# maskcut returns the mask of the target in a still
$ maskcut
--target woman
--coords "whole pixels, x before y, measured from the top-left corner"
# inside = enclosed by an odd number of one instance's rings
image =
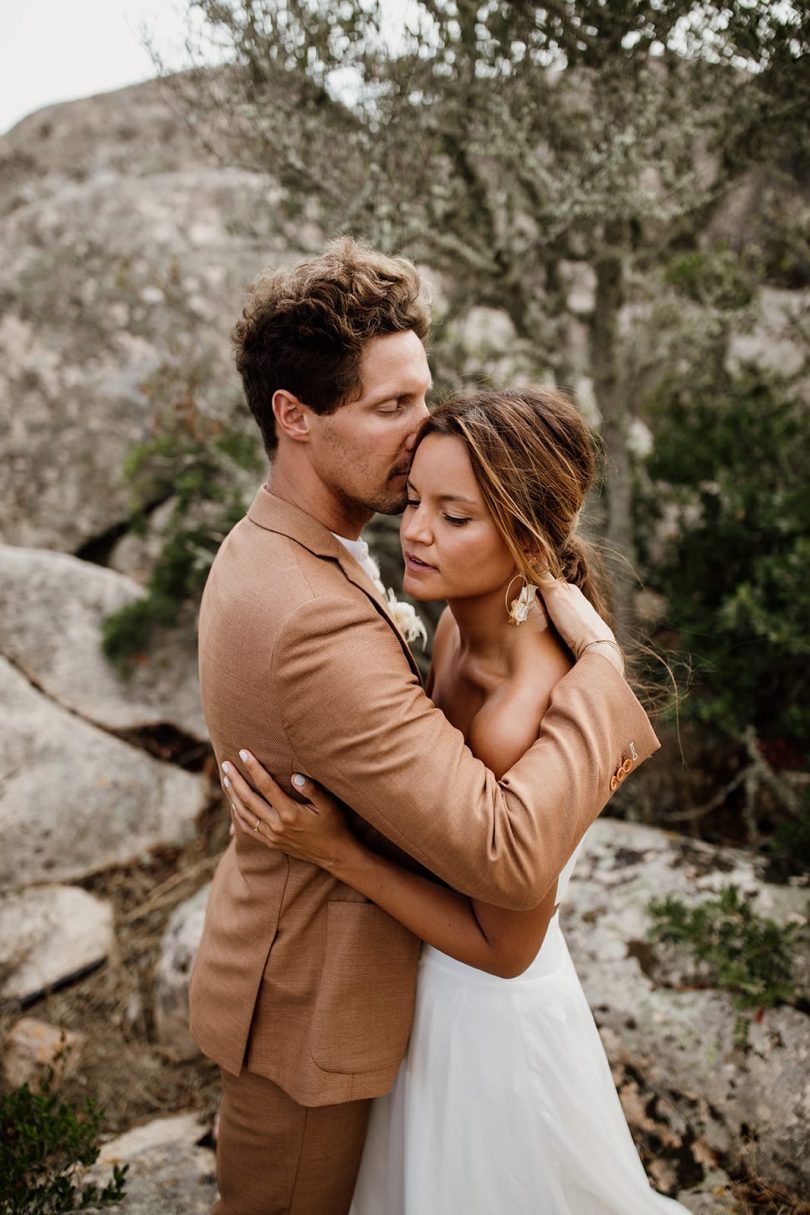
[[[251,831],[261,818],[265,843],[321,866],[377,903],[424,941],[412,1041],[392,1093],[375,1101],[352,1207],[352,1215],[608,1215],[651,1215],[685,1209],[651,1190],[629,1134],[600,1040],[564,941],[557,916],[576,859],[575,855],[537,909],[519,913],[479,903],[378,856],[353,837],[333,799],[309,781],[304,788],[312,810],[286,825],[275,812],[292,804],[250,756],[247,769],[271,791],[270,806],[253,792],[232,765],[226,765],[226,788],[240,826]],[[417,440],[401,529],[406,591],[417,600],[445,599],[448,605],[437,626],[428,691],[476,754],[499,778],[536,739],[553,689],[573,660],[545,617],[535,586],[547,574],[575,582],[604,616],[605,606],[596,570],[576,523],[595,468],[590,434],[572,403],[556,390],[526,389],[466,396],[441,405],[426,422]]]

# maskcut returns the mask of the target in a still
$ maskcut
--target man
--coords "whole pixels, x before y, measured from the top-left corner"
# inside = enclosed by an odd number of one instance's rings
[[[609,630],[593,612],[577,615],[563,593],[555,620],[581,659],[556,688],[539,740],[498,784],[422,690],[417,667],[366,567],[359,534],[374,511],[400,511],[412,448],[431,381],[423,344],[429,319],[415,268],[343,238],[316,259],[258,281],[235,331],[237,366],[271,461],[271,480],[221,547],[206,587],[200,618],[200,670],[205,712],[219,761],[246,747],[289,789],[292,772],[306,772],[354,810],[357,829],[379,849],[398,849],[460,891],[509,908],[536,906],[619,780],[658,746],[645,716],[614,664],[620,661]],[[412,1013],[419,942],[381,910],[321,870],[268,849],[249,834],[238,830],[217,870],[191,988],[192,1031],[204,1052],[221,1064],[224,1092],[218,1139],[219,1215],[340,1215],[348,1209],[363,1142],[369,1099],[389,1089],[406,1047]]]

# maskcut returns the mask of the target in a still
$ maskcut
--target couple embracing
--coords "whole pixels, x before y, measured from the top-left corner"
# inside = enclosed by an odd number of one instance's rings
[[[270,478],[218,552],[199,615],[203,705],[236,828],[215,876],[191,988],[191,1030],[203,1051],[220,1065],[224,1092],[218,1134],[219,1215],[616,1215],[684,1211],[650,1189],[626,1126],[597,1032],[561,934],[558,913],[582,837],[619,783],[658,747],[649,722],[623,677],[623,658],[604,616],[601,587],[575,524],[593,473],[592,439],[570,400],[554,390],[530,388],[457,397],[428,414],[427,309],[414,266],[343,238],[312,260],[257,281],[235,331],[237,365],[270,461]],[[401,513],[406,592],[415,600],[445,600],[426,687],[360,533],[374,512]]]

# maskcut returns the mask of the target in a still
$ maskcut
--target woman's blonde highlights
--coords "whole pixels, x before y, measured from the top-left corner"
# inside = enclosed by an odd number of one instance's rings
[[[601,614],[608,614],[601,564],[593,549],[578,531],[579,514],[595,473],[594,441],[588,428],[569,396],[557,390],[540,387],[528,387],[500,392],[481,392],[453,398],[439,406],[425,423],[417,442],[432,434],[454,435],[464,443],[484,500],[520,574],[530,582],[538,582],[546,572],[577,583]]]

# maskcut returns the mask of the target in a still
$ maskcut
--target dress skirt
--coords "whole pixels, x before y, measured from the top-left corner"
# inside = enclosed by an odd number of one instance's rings
[[[684,1215],[687,1208],[652,1191],[630,1135],[597,1029],[555,913],[540,952],[524,976],[507,981],[470,968],[427,946],[422,954],[414,1025],[409,1049],[391,1093],[375,1101],[350,1215]]]

